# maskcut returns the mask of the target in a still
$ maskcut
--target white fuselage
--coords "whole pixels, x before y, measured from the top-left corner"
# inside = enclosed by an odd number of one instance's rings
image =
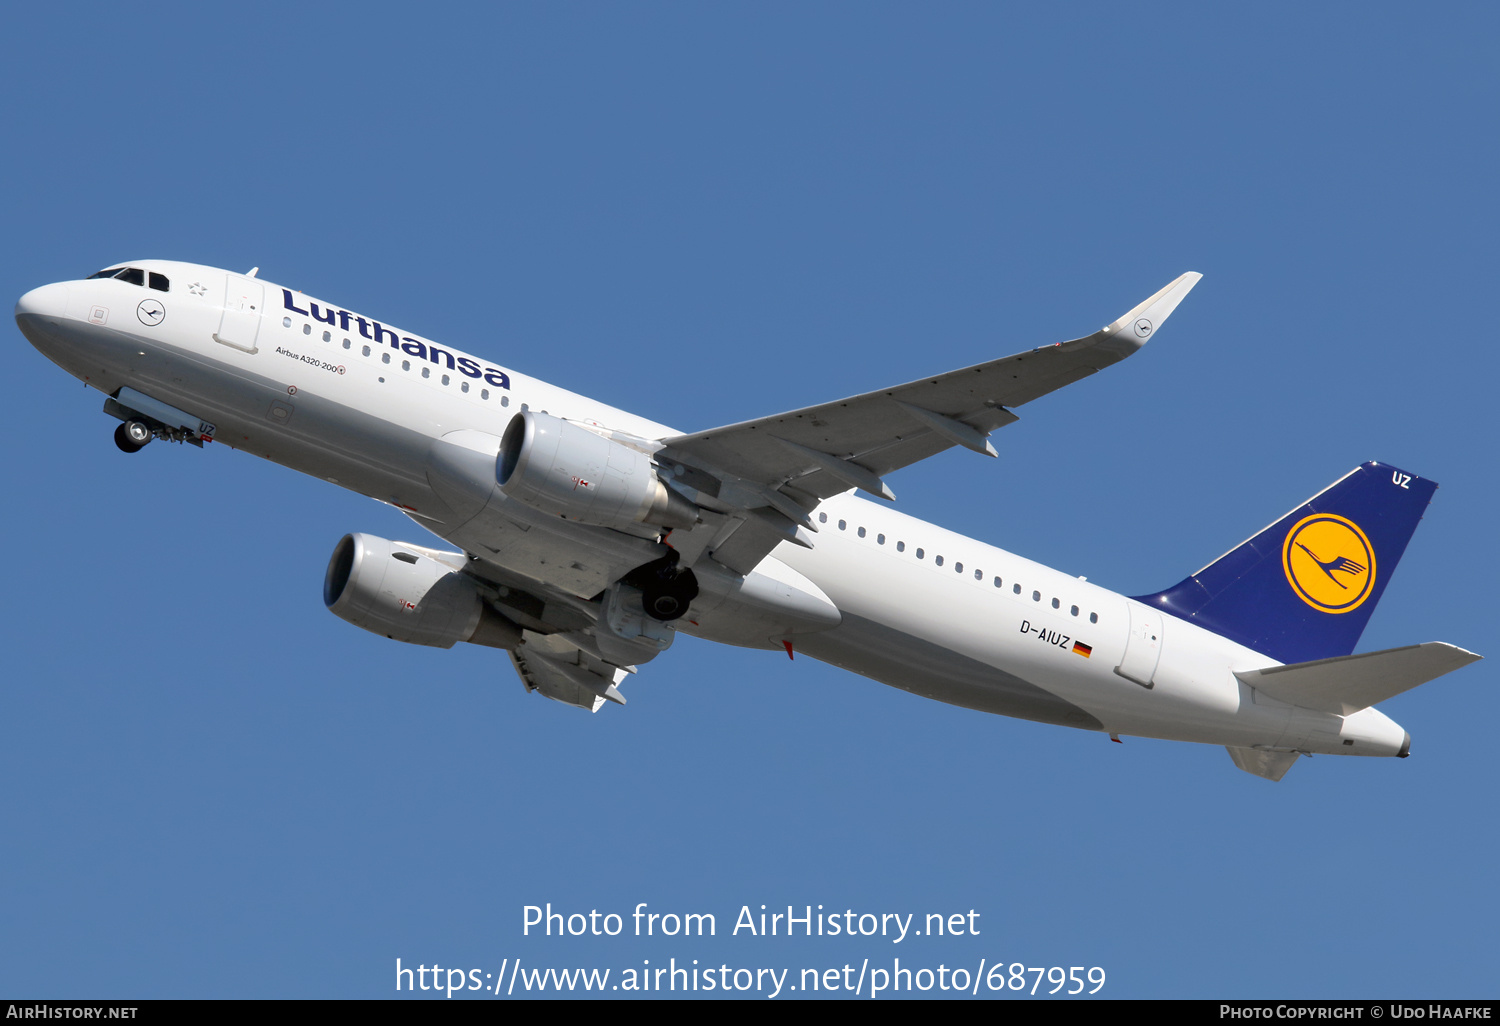
[[[209,267],[166,261],[137,261],[171,280],[166,293],[112,279],[65,282],[29,292],[17,307],[18,322],[36,347],[66,370],[107,394],[128,387],[212,423],[215,440],[400,507],[436,534],[474,553],[482,547],[516,573],[586,599],[650,556],[656,543],[646,534],[587,527],[517,508],[486,518],[434,484],[430,454],[436,441],[457,431],[497,438],[523,407],[652,439],[677,433],[666,427],[280,286]],[[795,634],[795,650],[917,694],[975,709],[1105,732],[1283,751],[1392,756],[1406,743],[1403,730],[1373,707],[1344,717],[1284,704],[1245,686],[1233,673],[1276,664],[1274,660],[1116,593],[847,493],[822,502],[812,549],[782,544],[771,557],[813,582],[839,609],[838,627]],[[715,640],[772,648],[778,641],[736,628],[735,609],[721,606],[712,616],[681,620],[679,629]]]

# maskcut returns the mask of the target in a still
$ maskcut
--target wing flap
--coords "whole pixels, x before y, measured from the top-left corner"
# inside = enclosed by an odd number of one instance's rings
[[[1431,642],[1422,644],[1235,673],[1242,682],[1280,701],[1325,712],[1347,715],[1376,704],[1481,659],[1479,655],[1446,643]]]
[[[625,700],[617,688],[628,672],[585,651],[558,635],[544,635],[524,630],[522,643],[511,654],[512,661],[527,691],[539,691],[544,697],[596,713],[607,700],[623,705]]]
[[[771,514],[761,510],[754,510],[730,533],[710,550],[710,555],[720,563],[741,575],[750,573],[779,543],[789,541],[804,547],[813,547],[806,532],[778,514]]]

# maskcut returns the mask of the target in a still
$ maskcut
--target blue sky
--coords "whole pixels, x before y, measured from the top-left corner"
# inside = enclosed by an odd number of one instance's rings
[[[7,238],[0,273],[9,295],[134,257],[164,257],[247,270],[686,430],[798,407],[1092,332],[1186,269],[1206,278],[1139,357],[1032,405],[996,438],[998,461],[956,450],[892,477],[903,510],[1133,595],[1172,584],[1367,458],[1390,462],[1442,485],[1361,643],[1361,651],[1436,639],[1495,655],[1494,298],[1496,15],[1487,5],[943,5],[546,5],[317,8],[274,4],[232,12],[192,5],[14,9],[1,77]],[[591,717],[526,694],[499,652],[406,647],[356,630],[320,608],[323,566],[345,531],[427,540],[396,511],[238,452],[154,446],[132,458],[116,451],[100,402],[11,331],[10,601],[0,702],[0,993],[15,996],[389,996],[402,964],[638,967],[674,959],[752,968],[1003,963],[1103,966],[1112,997],[1495,997],[1495,672],[1484,662],[1383,705],[1414,736],[1410,760],[1304,759],[1276,786],[1240,773],[1220,748],[1101,736],[947,708],[813,662],[683,640],[630,683],[630,705]],[[727,937],[741,905],[907,913],[979,911],[981,935],[904,941]],[[522,906],[549,902],[564,911],[715,913],[715,939],[523,938]]]

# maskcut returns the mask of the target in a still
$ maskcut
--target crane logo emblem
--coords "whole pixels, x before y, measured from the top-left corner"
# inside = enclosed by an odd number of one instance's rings
[[[1287,534],[1283,547],[1282,559],[1285,575],[1294,592],[1307,604],[1326,613],[1339,614],[1349,612],[1361,605],[1369,595],[1376,579],[1376,561],[1373,546],[1359,526],[1344,517],[1326,513],[1308,516],[1297,522]]]

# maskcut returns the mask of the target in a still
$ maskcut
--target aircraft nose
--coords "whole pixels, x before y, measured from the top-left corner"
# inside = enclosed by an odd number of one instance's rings
[[[18,323],[22,323],[23,318],[44,318],[54,320],[60,320],[65,317],[68,303],[68,286],[63,282],[39,287],[24,294],[18,301],[15,308],[15,317]]]

